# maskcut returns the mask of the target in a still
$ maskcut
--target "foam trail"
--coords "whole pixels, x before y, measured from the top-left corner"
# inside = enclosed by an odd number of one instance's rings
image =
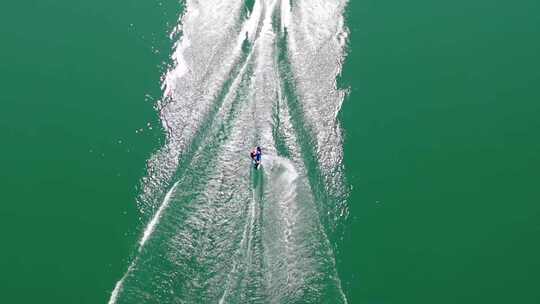
[[[176,188],[179,182],[176,182],[167,193],[163,202],[157,212],[152,219],[144,231],[143,235],[139,242],[138,252],[140,252],[148,239],[151,235],[155,228],[158,223],[162,213],[168,206],[170,202],[171,196],[173,192]],[[116,303],[116,300],[120,291],[121,291],[123,283],[128,274],[132,271],[135,263],[133,262],[128,268],[127,272],[124,275],[116,284],[114,289],[112,292],[110,299],[108,303],[112,304]]]
[[[124,281],[128,274],[129,273],[131,272],[134,264],[132,263],[128,268],[127,272],[123,275],[121,279],[116,283],[114,288],[109,299],[108,304],[115,304],[117,301],[118,296],[122,289]]]
[[[164,189],[168,188],[178,168],[180,159],[187,153],[191,144],[199,131],[205,128],[204,124],[215,101],[239,59],[246,34],[255,32],[257,15],[253,13],[247,23],[239,21],[242,6],[240,1],[207,1],[203,3],[192,0],[188,0],[177,31],[181,29],[182,37],[175,45],[172,60],[175,64],[163,78],[162,88],[164,92],[163,99],[157,103],[163,127],[167,133],[167,144],[148,160],[147,169],[149,173],[142,181],[142,192],[138,200],[139,208],[144,215],[153,215],[159,207]],[[205,35],[199,35],[203,28]]]
[[[141,239],[139,243],[139,251],[140,251],[154,230],[156,225],[157,225],[162,214],[169,204],[171,199],[171,196],[176,188],[179,182],[176,182],[167,193],[163,202],[143,233],[143,237]]]
[[[291,3],[287,0],[256,0],[252,7],[237,0],[189,1],[177,28],[182,34],[173,54],[174,67],[163,76],[164,98],[158,105],[162,122],[167,134],[167,142],[148,162],[148,176],[144,179],[139,206],[147,221],[133,260],[111,294],[109,304],[140,303],[347,303],[336,268],[333,237],[343,211],[342,138],[336,115],[340,108],[344,93],[336,87],[335,80],[343,62],[345,30],[342,15],[345,2],[340,0],[301,0]],[[253,170],[246,153],[255,145],[263,146],[263,162],[260,170]]]

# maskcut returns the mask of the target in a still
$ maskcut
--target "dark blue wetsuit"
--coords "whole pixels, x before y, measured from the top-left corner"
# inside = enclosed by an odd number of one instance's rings
[[[255,159],[257,162],[260,162],[261,158],[261,152],[260,150],[256,152]]]
[[[252,151],[250,154],[250,156],[254,162],[254,165],[256,169],[257,169],[260,164],[261,158],[261,151],[260,147],[257,147],[256,151]]]

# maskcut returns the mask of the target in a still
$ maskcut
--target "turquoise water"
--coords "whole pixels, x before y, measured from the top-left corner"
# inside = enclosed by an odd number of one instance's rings
[[[9,303],[104,303],[114,298],[119,303],[206,302],[247,303],[538,303],[539,216],[537,181],[540,158],[538,104],[540,14],[536,2],[523,0],[519,5],[494,1],[441,3],[352,2],[327,1],[293,2],[290,10],[285,1],[219,2],[91,2],[44,1],[7,4],[0,14],[0,60],[2,153],[0,227],[5,239],[0,256],[2,298]],[[266,150],[261,172],[249,171],[248,149],[259,143]]]

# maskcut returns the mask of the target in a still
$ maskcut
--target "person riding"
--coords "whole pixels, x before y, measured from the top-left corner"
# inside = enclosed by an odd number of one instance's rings
[[[255,149],[250,152],[250,156],[254,163],[256,169],[257,168],[260,164],[261,159],[262,151],[260,147],[256,147],[256,149]]]
[[[257,147],[256,150],[256,160],[259,164],[260,163],[262,154],[261,148],[259,147]]]

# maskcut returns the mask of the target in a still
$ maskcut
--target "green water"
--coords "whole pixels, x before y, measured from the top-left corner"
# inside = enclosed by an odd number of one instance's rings
[[[352,95],[341,111],[346,132],[345,159],[349,180],[354,187],[350,200],[352,221],[343,248],[343,274],[351,303],[540,303],[540,295],[536,289],[540,280],[540,245],[537,240],[540,233],[540,191],[537,185],[540,165],[540,116],[540,59],[540,20],[538,2],[528,1],[513,4],[501,1],[455,1],[446,3],[425,1],[404,2],[394,1],[352,1],[349,10],[352,43],[343,78],[351,87]]]
[[[4,239],[0,255],[0,298],[2,303],[105,303],[116,281],[124,271],[138,235],[138,212],[134,203],[140,178],[144,173],[145,162],[151,152],[158,147],[162,136],[158,127],[148,131],[147,122],[155,126],[159,121],[151,103],[160,93],[161,62],[167,54],[154,54],[151,46],[169,49],[167,21],[174,23],[179,6],[169,0],[165,8],[156,2],[124,1],[119,2],[101,1],[73,3],[68,1],[11,2],[0,14],[0,35],[2,43],[0,61],[1,104],[0,119],[2,137],[0,227]],[[134,132],[141,128],[145,130],[141,133]]]
[[[338,257],[338,268],[349,303],[539,303],[540,295],[535,289],[540,282],[540,246],[537,240],[540,233],[538,173],[540,166],[539,117],[540,45],[540,12],[536,1],[522,1],[519,5],[498,1],[461,1],[445,4],[428,2],[352,1],[347,9],[347,24],[351,31],[349,53],[340,82],[351,90],[340,115],[345,131],[345,163],[348,182],[354,187],[350,197],[350,216]],[[2,303],[104,303],[128,265],[141,229],[134,198],[149,155],[162,144],[163,138],[152,102],[160,96],[159,81],[171,44],[167,37],[181,8],[174,1],[142,3],[138,1],[76,3],[50,0],[6,4],[0,15],[0,85],[2,150],[0,225],[4,241],[0,255],[0,291]]]

